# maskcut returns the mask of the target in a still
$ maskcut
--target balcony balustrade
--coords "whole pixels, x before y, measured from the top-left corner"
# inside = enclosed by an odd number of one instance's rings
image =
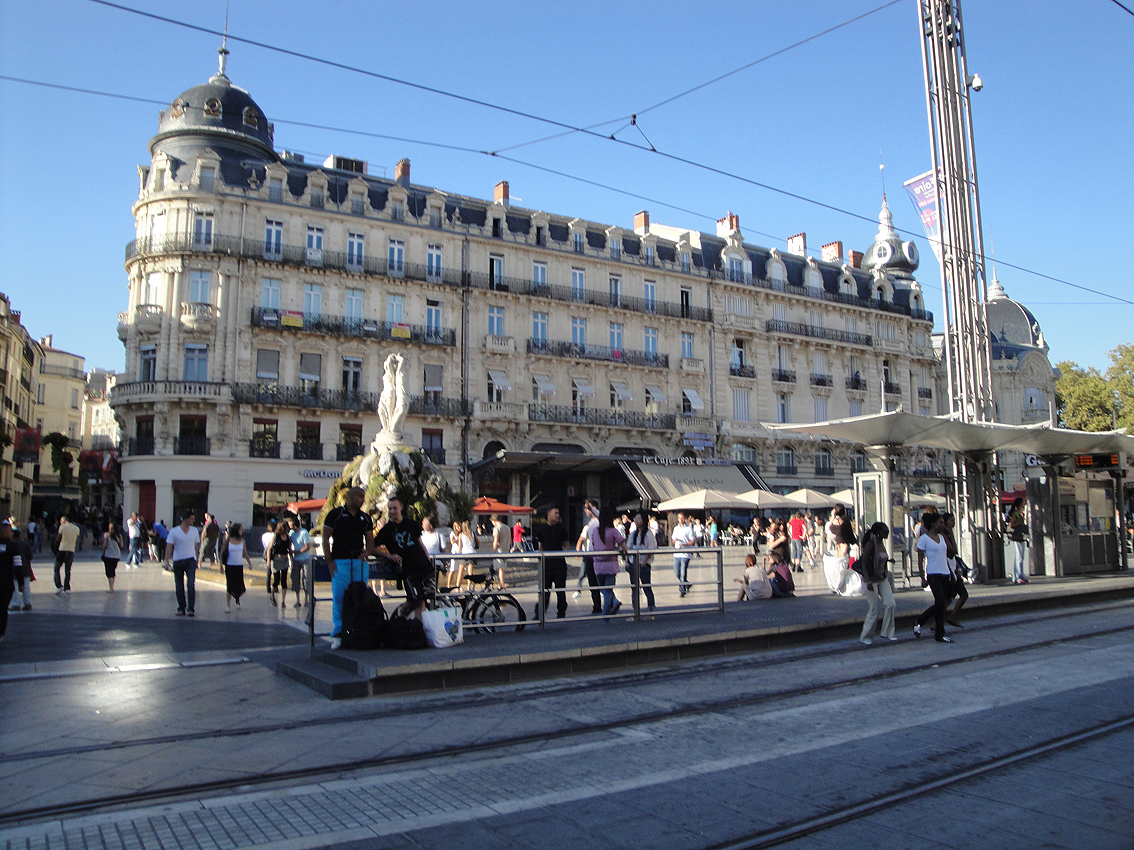
[[[323,460],[323,443],[316,441],[305,440],[293,442],[293,458],[297,460]]]
[[[442,417],[447,418],[462,418],[469,415],[469,405],[467,401],[457,398],[445,398],[436,393],[423,396],[411,396],[408,411],[409,415]]]
[[[278,440],[262,438],[254,438],[249,441],[249,457],[254,458],[263,458],[278,459],[280,456],[280,448],[281,444]]]
[[[900,384],[886,381],[888,382],[884,382],[884,386],[883,390],[885,394],[892,395],[901,395],[903,391]]]
[[[174,455],[187,455],[206,456],[211,453],[211,441],[209,437],[198,435],[190,435],[186,436],[176,436],[173,438],[174,442]]]
[[[559,423],[593,426],[608,426],[655,430],[674,430],[676,426],[676,416],[671,414],[592,408],[578,408],[567,406],[532,403],[528,407],[528,421]]]
[[[860,377],[848,377],[846,380],[846,389],[858,391],[867,391],[867,383],[865,379]]]
[[[41,362],[39,370],[40,374],[50,376],[69,378],[80,380],[85,380],[85,375],[83,370],[71,367],[47,365]],[[6,374],[3,382],[6,384]]]
[[[320,389],[314,390],[302,387],[287,387],[276,384],[238,383],[232,385],[233,401],[240,404],[253,404],[266,406],[353,411],[371,411],[377,409],[378,394],[365,391]]]
[[[773,381],[784,383],[796,383],[797,379],[795,371],[778,368],[773,368],[771,372]]]
[[[765,322],[765,330],[769,333],[776,333],[820,339],[861,346],[873,346],[873,339],[871,335],[818,327],[807,324],[789,322],[776,319],[770,319]]]
[[[315,334],[376,340],[390,340],[435,345],[454,346],[456,342],[455,329],[404,323],[394,323],[376,320],[289,311],[270,308],[252,307],[251,325],[255,327],[311,333]]]
[[[111,406],[133,402],[172,399],[187,399],[225,401],[228,397],[228,385],[217,382],[172,381],[140,381],[116,384],[111,390],[109,399]]]
[[[150,456],[154,455],[155,447],[155,441],[153,436],[148,437],[139,437],[129,438],[127,444],[127,454],[130,456]]]
[[[517,421],[525,417],[527,412],[525,405],[520,403],[494,402],[478,400],[475,404],[473,416],[478,419],[501,421]]]
[[[756,373],[755,366],[733,363],[730,366],[730,376],[746,378],[756,378]]]
[[[933,392],[932,388],[926,387],[918,387],[917,394],[919,399],[933,399]]]
[[[810,385],[818,387],[833,387],[833,376],[829,374],[817,373],[811,373],[810,378]]]
[[[543,339],[529,338],[527,342],[527,353],[574,359],[583,359],[614,362],[629,365],[657,368],[669,368],[669,355],[626,349],[612,349],[608,347],[562,341],[555,341]]]
[[[363,454],[363,447],[359,444],[350,443],[348,444],[338,443],[336,446],[336,461],[343,462],[348,462]]]
[[[794,476],[798,474],[798,467],[793,464],[789,465],[781,464],[777,464],[777,475],[786,476]]]

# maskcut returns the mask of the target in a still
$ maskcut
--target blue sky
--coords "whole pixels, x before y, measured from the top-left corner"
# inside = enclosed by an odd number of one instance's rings
[[[230,33],[580,126],[641,112],[638,125],[618,131],[618,137],[690,159],[874,220],[881,202],[880,156],[896,226],[918,233],[927,306],[941,316],[939,272],[901,183],[929,169],[929,153],[916,0],[902,1],[655,110],[650,105],[882,5],[885,0],[721,2],[415,3],[230,0]],[[966,0],[963,6],[969,66],[985,83],[973,106],[986,243],[1006,262],[1132,300],[1134,76],[1130,71],[1134,18],[1110,0],[1016,3],[1003,0]],[[653,199],[646,201],[495,157],[288,124],[288,120],[492,151],[555,133],[546,124],[239,43],[230,43],[229,77],[248,90],[276,125],[275,145],[321,159],[332,153],[366,159],[374,172],[410,157],[413,183],[488,198],[496,181],[509,180],[513,199],[524,206],[630,227],[636,210],[648,208],[654,222],[707,230],[730,209],[750,242],[783,248],[787,236],[805,230],[812,253],[829,240],[865,251],[877,224],[611,142],[576,134],[511,150],[510,157]],[[0,81],[0,285],[35,336],[54,334],[55,346],[87,356],[87,367],[122,368],[115,317],[128,303],[122,249],[133,237],[132,204],[160,106]],[[168,102],[215,71],[218,38],[83,0],[34,3],[0,0],[0,75]],[[1134,307],[1001,265],[997,275],[1010,296],[1032,308],[1051,347],[1051,358],[1106,368],[1106,351],[1134,338]],[[184,3],[125,0],[123,4],[211,29],[223,27],[224,0]]]

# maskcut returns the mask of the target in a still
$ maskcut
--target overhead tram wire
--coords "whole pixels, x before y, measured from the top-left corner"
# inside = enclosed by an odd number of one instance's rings
[[[451,150],[458,152],[489,156],[546,173],[583,183],[713,221],[716,217],[632,192],[526,161],[485,150],[442,143],[296,121],[274,118],[276,123],[314,128],[366,137]],[[678,156],[621,140],[614,140],[624,145],[714,173],[844,215],[874,224],[876,219],[769,185],[743,176]],[[167,101],[95,90],[4,75],[0,75],[0,80],[97,96],[163,106],[167,105]],[[1134,306],[1134,301],[1077,284],[997,258],[997,264],[1122,303]],[[922,239],[923,234],[895,227],[896,232]],[[785,241],[770,234],[759,234],[778,241]]]

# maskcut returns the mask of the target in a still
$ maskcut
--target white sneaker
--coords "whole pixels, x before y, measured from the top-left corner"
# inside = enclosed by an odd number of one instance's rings
[[[860,638],[860,642],[864,645],[869,646],[873,644],[873,640],[870,636],[865,638]]]
[[[330,649],[335,650],[340,649],[341,645],[341,639],[337,637],[331,639]]]
[[[62,588],[58,588],[55,593],[56,596],[62,596],[64,593],[64,589]]]

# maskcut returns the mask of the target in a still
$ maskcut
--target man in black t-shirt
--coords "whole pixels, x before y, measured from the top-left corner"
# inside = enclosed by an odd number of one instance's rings
[[[419,617],[425,608],[425,585],[434,574],[433,566],[424,548],[420,542],[421,524],[404,517],[402,503],[397,499],[391,499],[388,503],[388,520],[375,537],[375,544],[379,551],[387,554],[389,558],[400,566],[408,600],[395,610],[394,616],[407,617],[415,610]]]
[[[347,585],[354,581],[366,582],[369,576],[368,567],[365,559],[374,549],[373,524],[368,514],[361,510],[365,497],[365,491],[357,486],[348,491],[344,505],[330,511],[324,519],[323,532],[323,547],[332,580],[332,621],[332,648],[337,650],[341,636],[341,621],[342,601]]]
[[[533,525],[533,536],[537,549],[547,553],[557,553],[568,549],[571,537],[565,525],[560,522],[560,508],[553,507],[548,510],[546,524]],[[565,590],[567,574],[567,563],[562,555],[555,557],[549,556],[545,558],[543,599],[542,604],[545,611],[550,603],[550,588],[554,586],[557,590],[557,618],[564,618],[567,610],[567,596]],[[538,620],[538,607],[534,617]]]

